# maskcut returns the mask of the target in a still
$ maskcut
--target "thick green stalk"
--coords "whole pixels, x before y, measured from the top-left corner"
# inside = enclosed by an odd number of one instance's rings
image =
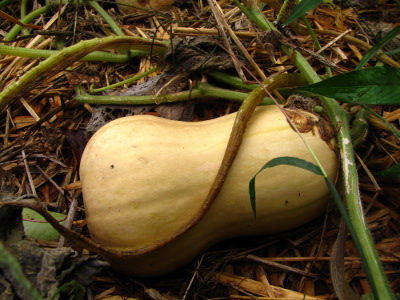
[[[84,104],[103,105],[138,105],[155,104],[168,103],[208,97],[212,97],[234,101],[243,102],[249,95],[249,94],[228,89],[225,89],[214,86],[207,83],[201,83],[194,88],[190,90],[175,93],[158,95],[134,96],[96,96],[83,93],[81,90],[77,90],[76,100],[80,103]],[[264,105],[273,104],[273,100],[266,98],[260,103]]]
[[[104,20],[109,24],[111,29],[113,30],[116,35],[121,36],[125,36],[125,35],[117,24],[104,9],[100,5],[97,1],[88,1],[88,4],[99,13]]]
[[[4,1],[0,1],[0,9],[6,6],[11,3],[11,0],[2,0]]]
[[[338,133],[337,138],[341,156],[341,165],[343,176],[344,195],[351,224],[347,224],[352,233],[352,237],[357,247],[365,269],[375,300],[382,299],[395,299],[391,290],[370,233],[367,227],[362,209],[359,192],[358,177],[354,155],[354,150],[351,141],[348,116],[335,100],[320,96],[321,102],[331,121]],[[297,51],[282,45],[282,50],[289,56],[294,56],[295,64],[306,78],[310,84],[321,81],[321,79],[304,57]],[[273,28],[273,30],[278,30],[264,18],[261,12],[255,8],[252,8],[251,13],[244,11],[251,20],[254,14],[258,16],[254,18],[259,25],[261,19],[263,24],[262,28]]]
[[[220,82],[228,84],[234,87],[251,91],[260,86],[258,85],[260,84],[247,84],[243,82],[241,78],[233,76],[223,72],[212,70],[214,71],[208,71],[207,70],[206,75],[219,81]]]
[[[48,12],[50,8],[49,4],[44,6],[30,13],[20,20],[23,24],[28,24],[33,20],[42,14]],[[21,25],[15,25],[8,33],[3,40],[8,41],[12,41],[19,33],[23,28]]]
[[[24,18],[27,14],[27,6],[28,2],[27,0],[23,0],[21,1],[20,10],[21,18]],[[23,28],[23,33],[27,35],[28,33],[29,35],[29,30],[26,29],[28,28]]]
[[[32,58],[49,58],[50,56],[58,54],[61,51],[57,50],[50,50],[34,49],[4,45],[0,44],[0,55],[5,55],[25,57]],[[87,55],[80,60],[85,61],[97,61],[115,63],[128,63],[130,60],[130,56],[126,54],[117,54],[105,52],[96,51]],[[146,52],[142,51],[135,50],[131,50],[131,56],[138,56],[146,54]]]

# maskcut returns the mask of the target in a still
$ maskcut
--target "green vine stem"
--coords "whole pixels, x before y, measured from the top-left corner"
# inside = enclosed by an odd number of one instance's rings
[[[286,19],[287,13],[287,9],[288,5],[290,2],[290,0],[284,0],[284,1],[279,11],[275,21],[277,23],[281,21],[281,19],[285,17]]]
[[[245,93],[217,87],[207,83],[200,83],[194,88],[190,90],[174,93],[159,95],[133,96],[98,96],[86,94],[81,88],[77,88],[77,93],[76,100],[82,104],[105,105],[137,105],[156,104],[167,103],[210,97],[229,100],[233,101],[242,102],[250,95]],[[275,103],[269,98],[265,98],[260,104],[266,105]]]
[[[27,7],[28,1],[26,0],[22,0],[21,3],[20,7],[21,11],[20,14],[22,19],[23,18],[27,15]],[[28,33],[29,35],[29,30],[26,29],[28,28],[23,28],[23,33],[27,35]]]
[[[258,85],[260,84],[247,84],[243,82],[241,78],[233,76],[223,72],[214,70],[212,71],[207,71],[206,74],[207,75],[212,78],[218,80],[219,82],[228,84],[231,86],[242,89],[251,91],[260,86]]]
[[[20,21],[25,24],[28,24],[42,14],[47,13],[50,9],[50,5],[46,5],[28,14],[23,18]],[[21,25],[15,25],[8,33],[3,40],[8,41],[12,41],[20,32],[23,28]]]
[[[113,30],[116,35],[121,36],[125,36],[125,35],[117,24],[102,7],[97,1],[87,1],[88,4],[99,13],[102,18],[109,24],[111,29]]]
[[[6,6],[11,3],[11,0],[4,0],[0,1],[0,9]]]
[[[147,51],[131,50],[130,55],[124,54],[117,54],[99,51],[95,51],[87,55],[80,60],[84,61],[97,61],[123,64],[129,62],[132,56],[137,56],[146,55]],[[59,50],[51,50],[31,49],[27,48],[4,45],[0,44],[0,55],[5,55],[25,57],[32,58],[48,58],[59,53]]]
[[[359,253],[371,287],[375,300],[382,299],[395,299],[391,290],[369,230],[365,221],[359,192],[358,177],[354,155],[354,150],[351,141],[349,121],[347,112],[333,99],[324,97],[320,97],[321,102],[331,121],[334,127],[337,131],[337,140],[340,152],[344,192],[347,209],[351,223],[347,224]],[[310,84],[321,81],[321,79],[304,57],[297,50],[288,48],[287,46],[281,45],[281,49],[289,56],[294,58],[294,62]],[[247,8],[240,4],[238,0],[234,0],[246,15],[264,30],[277,30],[264,16],[257,6]]]
[[[104,38],[98,38],[79,42],[79,43],[61,50],[58,54],[51,56],[47,59],[21,76],[18,80],[6,86],[0,94],[0,112],[3,112],[6,107],[15,100],[27,93],[32,87],[36,86],[45,79],[55,75],[60,72],[62,72],[75,62],[92,52],[104,49],[133,49],[143,51],[151,52],[157,55],[165,53],[167,43],[162,42],[152,41],[143,38],[127,37],[108,37]]]

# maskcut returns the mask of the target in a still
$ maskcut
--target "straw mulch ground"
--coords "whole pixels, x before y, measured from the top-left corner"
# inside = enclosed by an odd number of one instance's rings
[[[87,289],[89,299],[123,299],[116,296],[124,296],[136,299],[303,299],[303,294],[309,299],[336,299],[330,269],[331,253],[339,227],[338,214],[332,206],[326,214],[300,228],[274,236],[240,238],[222,242],[201,255],[183,269],[163,277],[154,279],[129,278],[106,268],[96,276]],[[92,112],[100,110],[90,105],[80,105],[74,101],[76,84],[88,89],[91,84],[100,87],[115,83],[147,70],[158,63],[156,57],[133,58],[129,64],[78,62],[69,69],[49,78],[28,91],[2,114],[0,126],[0,165],[2,174],[13,174],[12,184],[17,196],[33,193],[52,210],[67,213],[77,203],[72,228],[87,235],[85,212],[81,198],[78,168],[79,159],[88,137],[87,125],[91,120]],[[367,171],[383,169],[400,159],[399,143],[388,134],[373,126],[370,136],[357,151],[360,164],[359,170],[363,204],[367,210],[367,220],[394,291],[400,291],[399,269],[400,257],[400,218],[399,213],[400,197],[398,181],[388,181],[381,178],[372,178]],[[357,14],[353,8],[324,4],[307,15],[324,49],[327,60],[336,65],[334,73],[352,71],[368,49],[364,43],[371,44],[371,37],[366,25],[380,37],[399,21],[400,12],[394,1],[382,0],[378,5],[360,8]],[[212,41],[218,40],[219,36],[215,20],[206,1],[178,1],[175,9],[166,13],[143,13],[124,14],[112,3],[104,3],[103,7],[117,22],[126,35],[168,40],[172,38],[208,37]],[[81,40],[113,34],[102,18],[90,6],[70,4],[65,8],[37,18],[33,23],[43,26],[50,25],[39,40],[38,33],[22,31],[11,45],[40,49],[51,49],[72,45]],[[259,66],[267,76],[293,67],[290,57],[285,56],[274,44],[264,39],[261,33],[230,1],[219,1],[226,21]],[[165,116],[176,119],[198,120],[211,118],[234,111],[239,105],[216,99],[203,99],[185,104],[143,106],[132,108],[101,110],[100,114],[119,116],[133,111]],[[349,238],[345,245],[345,272],[347,280],[358,296],[369,292],[369,287],[357,253]],[[0,90],[36,65],[41,59],[0,56]],[[295,32],[288,28],[287,37],[301,48],[316,52],[312,39],[303,31]],[[376,107],[376,111],[398,126],[400,111],[394,107]],[[324,73],[325,67],[317,57],[302,50],[317,71]],[[14,1],[3,10],[18,19],[20,15],[19,1]],[[0,35],[5,35],[14,26],[10,20],[0,19]],[[276,7],[266,7],[264,13],[272,22],[276,17]],[[58,243],[41,243],[42,246],[57,247]],[[348,36],[337,36],[349,29]],[[182,81],[182,86],[189,87],[189,81]],[[88,256],[87,252],[79,250],[79,255]],[[200,75],[193,80],[202,80]]]

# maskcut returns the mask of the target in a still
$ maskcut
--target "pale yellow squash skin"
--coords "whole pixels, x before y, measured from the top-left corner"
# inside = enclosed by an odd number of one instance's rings
[[[172,121],[151,116],[132,116],[115,120],[100,129],[90,140],[83,154],[80,171],[83,195],[90,233],[94,240],[105,246],[121,250],[138,250],[166,238],[191,219],[205,199],[220,166],[236,115],[232,114],[217,119],[201,122],[186,122]],[[124,273],[137,276],[153,276],[167,273],[184,265],[206,249],[217,242],[231,237],[269,234],[284,231],[306,223],[324,211],[329,198],[329,192],[323,178],[303,169],[287,166],[280,166],[265,170],[258,175],[256,181],[257,203],[257,219],[253,217],[248,194],[249,181],[265,163],[276,157],[291,156],[314,162],[306,147],[276,106],[258,107],[248,125],[241,147],[219,195],[212,206],[200,222],[178,238],[154,251],[137,257],[116,258],[111,256],[106,258],[114,268]],[[322,163],[329,176],[334,180],[337,170],[337,158],[334,151],[319,137],[318,131],[302,134]]]
[[[161,12],[171,10],[175,1],[176,0],[116,0],[117,5],[118,3],[118,8],[122,11],[126,13],[143,12],[142,8],[148,10],[148,9],[157,11]]]

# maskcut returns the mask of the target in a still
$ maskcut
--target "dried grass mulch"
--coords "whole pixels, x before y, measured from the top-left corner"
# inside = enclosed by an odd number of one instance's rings
[[[1,117],[1,129],[0,170],[9,180],[15,195],[36,194],[52,211],[67,212],[73,202],[78,203],[72,228],[88,235],[85,225],[85,213],[81,197],[78,170],[80,156],[88,138],[87,124],[93,122],[92,115],[93,110],[106,120],[128,114],[145,112],[175,119],[208,119],[236,110],[238,105],[227,101],[213,100],[196,101],[189,105],[175,104],[117,108],[113,107],[99,108],[88,105],[79,105],[74,101],[76,84],[86,89],[92,84],[99,87],[108,85],[149,69],[159,62],[155,57],[134,58],[129,64],[78,62],[69,69],[49,78],[25,93],[23,97],[10,105]],[[122,299],[121,296],[137,299],[304,299],[335,299],[329,266],[332,248],[338,233],[338,214],[332,206],[328,212],[314,221],[292,231],[272,236],[233,239],[219,243],[181,270],[156,279],[143,279],[129,278],[106,268],[94,279],[87,291],[88,299]],[[376,125],[372,127],[370,136],[357,151],[360,163],[359,169],[362,198],[368,223],[393,290],[400,292],[400,218],[399,214],[400,194],[399,182],[378,178],[374,182],[366,171],[384,169],[400,159],[400,143]],[[333,5],[322,5],[307,15],[322,45],[327,45],[325,57],[335,69],[334,74],[353,70],[368,48],[360,40],[370,44],[370,37],[366,25],[378,35],[388,31],[399,19],[400,13],[393,1],[379,1],[379,5],[360,9],[358,14],[351,8],[340,8]],[[105,10],[118,22],[126,35],[168,40],[174,38],[206,37],[213,41],[219,41],[219,36],[213,16],[206,2],[196,1],[179,1],[173,11],[166,13],[143,13],[124,15],[111,3],[104,3]],[[81,40],[110,35],[110,29],[100,16],[88,6],[70,4],[51,24],[39,39],[38,33],[22,31],[10,45],[40,49],[52,49],[72,45]],[[258,65],[267,76],[293,67],[290,57],[286,56],[266,37],[229,1],[220,1],[226,20]],[[345,243],[345,269],[347,280],[358,295],[368,293],[369,287],[353,243],[348,238]],[[40,59],[0,56],[0,90],[39,63]],[[301,48],[316,52],[315,46],[307,33],[288,29],[287,37]],[[395,107],[382,106],[374,109],[395,125],[399,126],[400,110]],[[324,73],[326,67],[317,56],[303,51],[318,72]],[[8,14],[18,18],[20,9],[18,0],[3,9]],[[5,35],[14,24],[5,19],[0,19],[0,34]],[[42,26],[49,23],[55,12],[39,17],[33,22]],[[277,15],[273,7],[266,7],[265,14],[272,22]],[[335,40],[336,35],[351,29],[348,35]],[[57,243],[41,243],[42,246],[57,247]],[[180,88],[189,86],[189,81],[182,80]],[[191,80],[201,80],[201,74],[196,74]]]

